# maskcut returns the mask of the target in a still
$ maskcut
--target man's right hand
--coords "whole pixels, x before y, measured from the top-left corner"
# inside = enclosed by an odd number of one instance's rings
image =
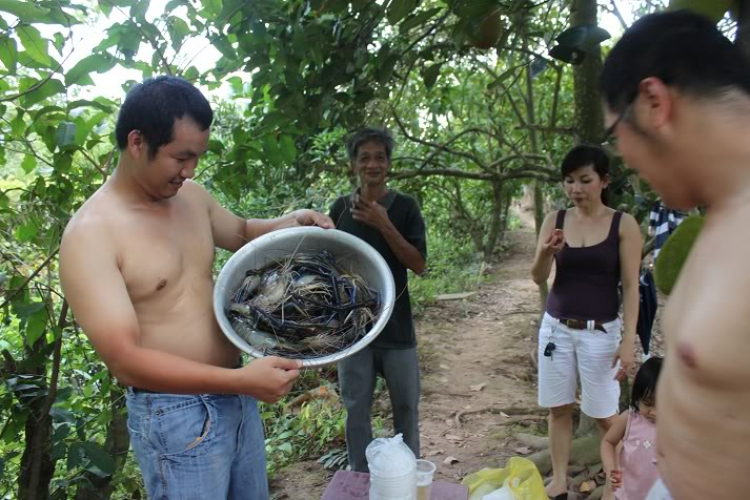
[[[303,363],[299,360],[293,360],[271,356],[267,356],[252,361],[245,367],[241,368],[242,376],[241,384],[243,389],[239,392],[248,394],[261,401],[268,403],[275,403],[288,393],[299,375]]]
[[[548,255],[551,256],[557,253],[563,249],[565,243],[565,239],[564,235],[563,230],[559,229],[554,229],[542,247],[543,251]]]

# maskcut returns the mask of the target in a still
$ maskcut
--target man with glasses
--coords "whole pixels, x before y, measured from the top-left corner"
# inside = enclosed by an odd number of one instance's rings
[[[685,11],[647,15],[632,26],[609,54],[603,70],[601,84],[606,103],[606,120],[624,160],[657,190],[667,205],[684,210],[697,206],[708,206],[707,222],[682,270],[663,317],[667,351],[657,395],[659,411],[657,441],[658,465],[664,481],[657,484],[647,499],[743,499],[748,497],[747,475],[750,470],[750,341],[749,329],[750,263],[747,254],[750,238],[747,226],[750,216],[750,62],[708,19]]]

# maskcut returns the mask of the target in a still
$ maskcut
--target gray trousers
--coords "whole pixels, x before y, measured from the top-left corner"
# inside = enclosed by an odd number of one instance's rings
[[[405,442],[419,459],[420,455],[418,405],[420,397],[420,374],[416,347],[402,350],[373,348],[369,346],[338,364],[338,373],[342,396],[347,413],[345,430],[349,463],[353,471],[362,472],[369,472],[365,452],[366,448],[372,440],[371,411],[377,373],[383,376],[387,384],[393,412],[395,434],[401,433]]]

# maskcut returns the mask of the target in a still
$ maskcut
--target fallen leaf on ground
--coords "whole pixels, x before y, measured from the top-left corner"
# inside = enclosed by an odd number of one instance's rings
[[[531,450],[529,447],[523,446],[524,447],[519,447],[514,449],[515,452],[523,455],[528,454],[532,451]]]
[[[584,481],[580,486],[580,490],[582,493],[586,493],[590,492],[597,487],[596,482],[594,481],[588,480],[590,481]]]
[[[440,455],[445,453],[444,450],[440,449],[441,450],[434,450],[426,452],[425,455],[426,457],[430,457]]]
[[[509,418],[509,415],[505,414],[507,413],[501,412],[500,411],[500,415],[506,418]]]
[[[450,369],[449,366],[442,364],[441,365],[440,363],[439,368],[446,370]]]
[[[462,441],[463,439],[464,438],[455,435],[447,434],[445,437],[446,439],[456,441]]]
[[[471,385],[470,388],[471,391],[478,392],[484,389],[485,386],[486,388],[487,383],[485,382],[482,383],[474,385]]]
[[[448,456],[443,462],[444,464],[451,465],[459,462],[460,461],[456,458],[452,456]]]

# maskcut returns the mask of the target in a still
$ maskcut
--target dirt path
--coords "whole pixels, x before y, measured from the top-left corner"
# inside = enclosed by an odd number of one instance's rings
[[[421,441],[423,456],[438,463],[437,478],[457,483],[466,475],[486,467],[501,467],[508,457],[528,452],[508,437],[517,429],[540,426],[545,414],[537,408],[534,381],[536,369],[530,354],[535,350],[537,323],[540,312],[537,288],[530,279],[530,267],[534,250],[535,238],[529,214],[523,212],[524,226],[507,234],[508,250],[500,263],[492,269],[490,279],[467,299],[440,301],[427,308],[417,325],[422,372]],[[319,499],[332,474],[313,461],[292,465],[271,482],[275,499]]]

